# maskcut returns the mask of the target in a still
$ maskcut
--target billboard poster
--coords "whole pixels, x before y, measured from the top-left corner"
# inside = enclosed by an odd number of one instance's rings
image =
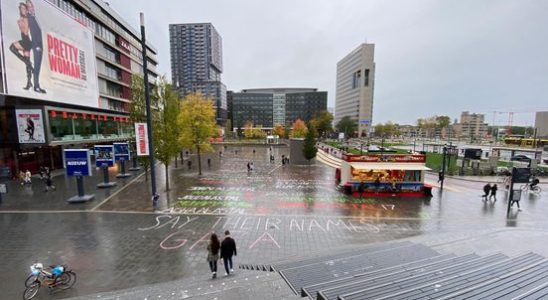
[[[114,156],[116,161],[122,161],[120,160],[129,161],[130,159],[130,151],[129,144],[127,143],[115,143],[113,144],[114,150]]]
[[[46,143],[43,115],[42,114],[42,110],[38,109],[15,109],[19,144],[41,144]]]
[[[148,132],[146,123],[135,123],[135,130],[136,144],[137,156],[148,156],[149,154],[148,143]]]
[[[64,149],[64,157],[66,172],[67,176],[91,176],[92,174],[90,153],[89,153],[88,149]]]
[[[0,9],[2,24],[2,53],[4,57],[5,67],[6,94],[49,101],[92,107],[98,107],[98,82],[96,64],[94,33],[88,28],[63,12],[45,0],[27,0],[25,1],[0,1]]]
[[[101,167],[106,166],[110,167],[114,165],[114,149],[113,145],[94,145],[95,153],[96,167]]]

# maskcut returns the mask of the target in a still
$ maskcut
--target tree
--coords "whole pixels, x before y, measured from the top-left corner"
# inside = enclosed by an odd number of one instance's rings
[[[257,139],[265,139],[267,135],[265,131],[263,129],[262,125],[258,125],[252,129],[252,138]]]
[[[169,190],[169,176],[168,167],[172,159],[177,156],[182,146],[179,138],[180,132],[180,128],[177,123],[180,110],[180,103],[177,92],[173,88],[166,80],[165,76],[161,76],[158,81],[153,93],[157,99],[157,109],[153,114],[153,133],[155,152],[157,159],[164,164],[166,180],[166,191]]]
[[[307,132],[308,132],[308,129],[306,125],[303,120],[299,119],[297,119],[293,124],[292,126],[291,137],[296,138],[301,138],[305,137]]]
[[[129,106],[129,111],[130,121],[133,123],[142,123],[146,122],[146,107],[144,86],[144,82],[143,77],[135,74],[132,76],[131,89],[131,94],[132,100]],[[150,161],[148,156],[136,156],[138,161],[145,169],[145,178],[148,179],[148,169],[150,166]],[[156,98],[151,96],[151,106],[156,108]]]
[[[254,132],[254,125],[252,121],[247,121],[244,126],[244,137],[248,139],[249,139],[253,138]]]
[[[279,123],[275,125],[273,129],[273,133],[274,135],[278,135],[280,138],[284,138],[285,136],[285,131],[284,127],[280,124]]]
[[[309,123],[316,129],[316,133],[319,138],[325,137],[325,135],[333,131],[332,124],[333,119],[333,115],[330,112],[326,111],[321,111],[316,113]]]
[[[435,116],[435,118],[436,124],[439,129],[443,129],[450,125],[451,121],[451,118],[448,116]]]
[[[181,129],[180,140],[183,146],[190,149],[196,149],[198,160],[199,175],[202,175],[201,166],[201,153],[211,151],[213,150],[209,142],[210,138],[214,137],[217,133],[216,123],[215,118],[216,114],[213,101],[207,99],[200,93],[194,93],[185,97],[181,104],[181,106],[178,121],[178,125]]]
[[[358,125],[356,121],[351,119],[349,116],[345,116],[336,124],[336,128],[338,132],[342,132],[345,134],[345,138],[347,138],[352,137],[357,130],[358,129]]]
[[[307,131],[303,145],[303,154],[304,158],[308,160],[309,166],[310,164],[311,159],[312,159],[316,157],[317,152],[315,136],[315,132],[314,128],[309,128],[311,129]]]
[[[231,119],[227,119],[226,123],[225,124],[225,137],[231,136],[231,133],[233,129],[232,125],[232,121]]]

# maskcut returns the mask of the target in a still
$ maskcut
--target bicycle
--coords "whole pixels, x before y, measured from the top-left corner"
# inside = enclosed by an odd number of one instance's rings
[[[511,181],[511,176],[498,176],[497,183],[500,184],[506,188],[510,185]]]
[[[541,188],[537,185],[531,186],[531,184],[525,184],[527,185],[522,185],[521,188],[523,192],[528,192],[530,191],[535,193],[538,194],[541,192]]]
[[[65,265],[61,265],[51,266],[49,271],[44,270],[42,263],[36,263],[30,266],[31,273],[25,281],[25,286],[26,288],[23,294],[23,298],[26,300],[30,300],[36,296],[41,286],[43,285],[49,288],[50,295],[56,289],[65,290],[72,287],[76,281],[76,274]]]

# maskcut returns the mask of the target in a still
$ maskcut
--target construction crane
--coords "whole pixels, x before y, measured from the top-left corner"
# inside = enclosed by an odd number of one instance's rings
[[[508,118],[506,130],[506,136],[511,135],[512,131],[513,122],[514,114],[525,114],[523,113],[529,114],[533,114],[541,110],[532,110],[528,111],[492,111],[493,113],[493,121],[492,125],[495,126],[495,121],[497,113],[498,114],[508,114]]]

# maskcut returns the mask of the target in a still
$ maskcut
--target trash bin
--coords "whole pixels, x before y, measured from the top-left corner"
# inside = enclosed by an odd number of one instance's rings
[[[513,189],[511,195],[511,201],[520,201],[521,197],[522,190],[518,189]]]

